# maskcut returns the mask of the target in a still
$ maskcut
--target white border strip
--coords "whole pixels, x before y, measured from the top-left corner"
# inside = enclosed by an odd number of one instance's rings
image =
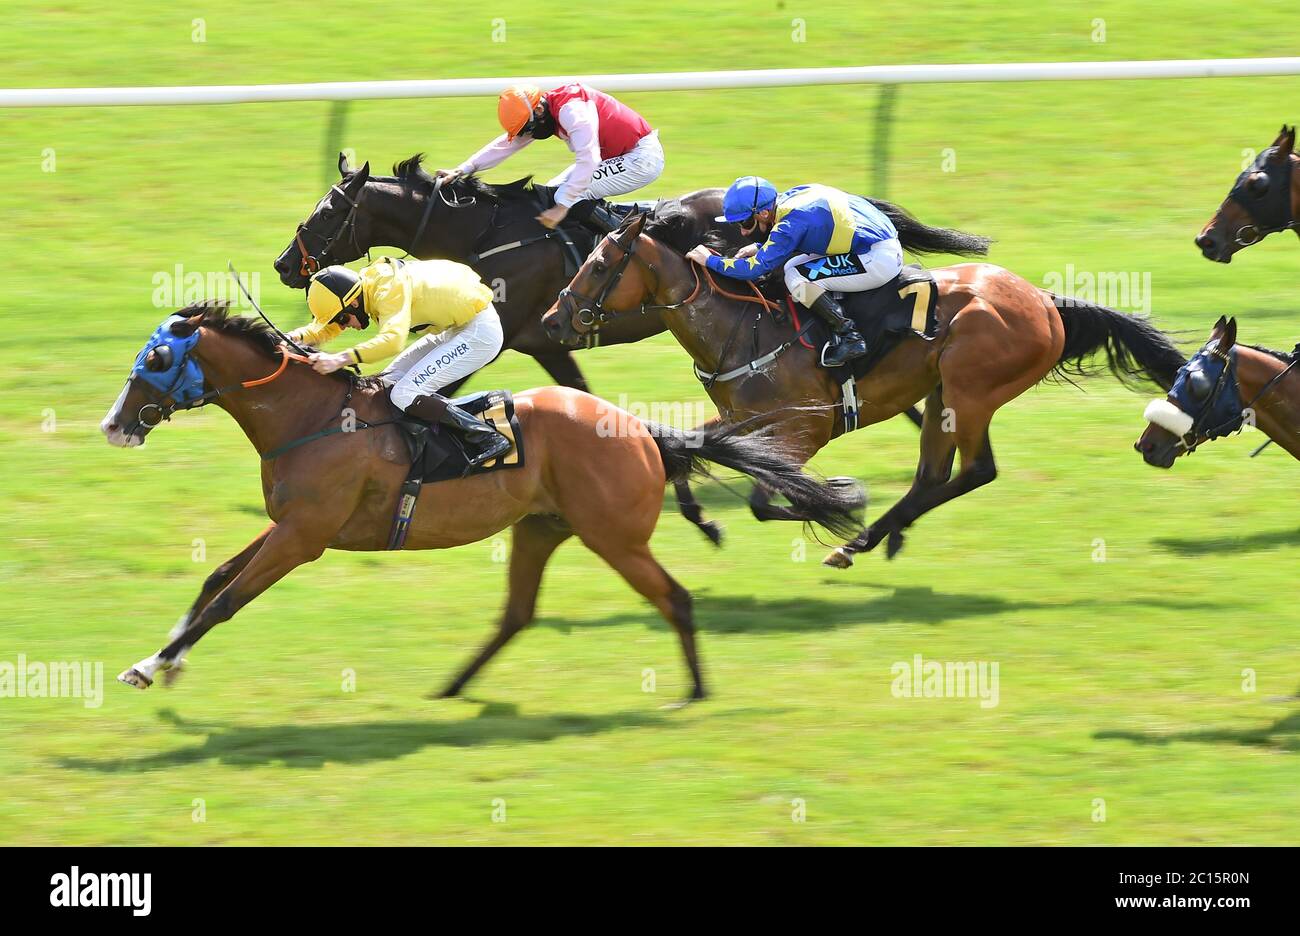
[[[612,75],[311,83],[301,84],[110,88],[0,89],[0,107],[35,107],[224,104],[270,102],[492,96],[513,82],[528,81],[547,88],[577,80],[610,92],[854,84],[882,84],[1232,77],[1300,75],[1300,57],[1232,59],[878,66],[831,68],[746,70]]]

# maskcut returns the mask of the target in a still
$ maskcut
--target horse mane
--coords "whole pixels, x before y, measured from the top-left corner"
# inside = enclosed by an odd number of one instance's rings
[[[200,316],[198,325],[217,333],[241,339],[270,359],[279,361],[281,340],[271,326],[259,318],[234,314],[229,300],[207,299],[193,303],[179,310],[175,314],[190,318]],[[377,376],[356,377],[358,388],[369,389],[382,385]],[[328,376],[335,379],[341,378],[346,380],[352,378],[348,372],[340,370]]]
[[[647,235],[680,253],[684,254],[696,245],[703,244],[728,255],[736,249],[720,231],[711,228],[706,219],[702,219],[685,209],[679,198],[658,201],[649,215],[642,230]]]
[[[244,339],[267,357],[279,358],[279,339],[265,322],[260,319],[234,314],[228,300],[207,299],[198,301],[179,310],[175,314],[190,318],[200,316],[199,325],[215,332]]]
[[[480,197],[502,203],[515,202],[525,200],[532,202],[533,176],[527,176],[508,183],[497,184],[487,183],[476,175],[471,174],[460,177],[449,184],[444,184],[444,188],[457,198],[469,198]],[[405,183],[417,182],[429,185],[434,184],[434,178],[423,166],[425,154],[420,152],[393,165],[393,179]]]
[[[1259,345],[1247,344],[1245,346],[1260,352],[1271,356],[1280,361],[1286,363],[1290,363],[1296,359],[1296,351],[1288,352],[1278,350]],[[1300,350],[1300,345],[1297,345],[1297,350]]]

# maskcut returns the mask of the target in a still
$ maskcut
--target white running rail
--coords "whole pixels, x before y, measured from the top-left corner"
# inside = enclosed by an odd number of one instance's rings
[[[1189,78],[1300,75],[1300,57],[1230,59],[874,66],[831,68],[745,70],[611,75],[307,83],[301,84],[94,88],[0,89],[0,107],[31,107],[224,104],[268,102],[493,96],[513,82],[527,81],[549,88],[575,80],[612,92],[851,84],[887,84]]]

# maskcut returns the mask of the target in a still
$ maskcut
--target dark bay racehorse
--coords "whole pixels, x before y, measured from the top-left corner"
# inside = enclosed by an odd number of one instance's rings
[[[994,412],[1051,373],[1080,372],[1085,358],[1104,351],[1111,371],[1122,379],[1145,377],[1168,389],[1185,359],[1167,337],[1140,318],[1053,295],[1005,269],[983,262],[936,268],[939,332],[931,342],[915,336],[906,338],[857,384],[860,426],[883,421],[925,398],[920,458],[913,485],[906,495],[852,542],[827,556],[827,564],[846,567],[856,552],[870,550],[887,538],[891,558],[902,546],[904,532],[919,516],[996,478],[989,428]],[[707,391],[727,423],[768,414],[791,452],[805,461],[844,430],[838,414],[840,391],[813,351],[795,341],[791,326],[776,323],[763,298],[744,294],[745,285],[710,274],[684,258],[690,238],[681,238],[676,216],[634,217],[596,249],[546,318],[547,328],[560,340],[577,341],[592,317],[636,314],[643,308],[656,308],[703,375],[737,371],[735,379],[706,382]],[[785,519],[759,489],[753,502],[758,519]],[[960,470],[953,477],[954,452],[960,452]],[[742,332],[748,337],[741,343],[728,338]],[[766,362],[753,369],[742,369],[755,360]]]
[[[120,675],[119,680],[146,689],[158,671],[175,675],[187,651],[213,627],[229,618],[296,567],[319,558],[325,549],[380,550],[386,547],[397,498],[410,463],[406,445],[389,421],[395,412],[378,382],[339,374],[320,376],[280,345],[276,336],[257,320],[228,316],[224,303],[205,303],[185,308],[162,324],[141,352],[127,384],[101,425],[110,444],[139,446],[154,426],[177,410],[212,401],[235,419],[260,455],[329,428],[333,432],[260,464],[269,527],[207,578],[195,602],[163,648]],[[684,477],[711,461],[741,471],[783,493],[811,520],[841,533],[858,528],[855,514],[865,502],[861,490],[815,481],[782,456],[779,443],[719,429],[688,435],[645,423],[586,392],[547,386],[514,397],[527,451],[524,466],[428,485],[416,508],[405,549],[439,549],[480,541],[509,526],[513,529],[508,595],[497,633],[442,694],[453,695],[516,633],[532,620],[543,569],[554,550],[574,533],[660,611],[677,632],[691,674],[693,699],[705,695],[696,649],[690,594],[661,567],[648,545],[659,515],[666,481]],[[609,424],[627,429],[616,434],[599,429]],[[446,583],[430,581],[429,588],[446,592]],[[352,432],[339,425],[347,418],[355,420]]]
[[[501,297],[494,304],[502,319],[506,347],[533,356],[559,385],[589,389],[569,350],[547,340],[540,319],[570,278],[566,265],[566,249],[556,233],[548,231],[534,219],[540,209],[530,178],[495,186],[470,175],[441,186],[423,169],[421,153],[395,165],[391,177],[371,177],[368,163],[355,170],[348,167],[344,153],[339,156],[340,181],[323,196],[273,266],[286,286],[304,289],[311,271],[323,265],[353,262],[379,246],[401,247],[417,258],[442,258],[468,263]],[[733,250],[745,243],[738,225],[714,222],[721,209],[723,189],[707,188],[661,202],[662,208],[679,214],[683,233]],[[950,253],[964,257],[987,254],[988,239],[922,224],[897,205],[872,200],[895,223],[903,248],[917,254]],[[650,310],[644,316],[627,316],[599,328],[599,345],[635,342],[665,330],[659,315]]]
[[[1166,399],[1152,401],[1144,414],[1149,424],[1134,447],[1150,465],[1169,469],[1180,455],[1189,454],[1205,442],[1236,432],[1248,421],[1296,458],[1300,460],[1300,374],[1296,374],[1300,348],[1290,354],[1262,347],[1238,344],[1236,319],[1219,318],[1207,343],[1180,371]]]
[[[1253,245],[1272,233],[1294,229],[1300,234],[1296,220],[1300,213],[1300,177],[1294,170],[1300,157],[1294,152],[1296,129],[1284,125],[1274,143],[1260,154],[1252,165],[1239,174],[1226,199],[1194,240],[1206,259],[1229,264],[1233,255],[1242,248]]]
[[[321,266],[353,262],[379,246],[400,247],[419,259],[439,258],[468,263],[496,293],[494,304],[502,320],[505,347],[534,357],[558,384],[585,390],[589,388],[570,351],[548,340],[540,326],[541,317],[570,278],[565,246],[557,232],[549,231],[534,219],[541,209],[530,178],[496,186],[471,175],[440,186],[422,167],[422,153],[393,166],[393,177],[371,177],[368,163],[355,170],[348,167],[343,153],[339,157],[340,181],[323,196],[274,265],[284,285],[304,289],[311,271]],[[721,210],[721,189],[706,189],[671,200],[696,222],[702,238]],[[629,317],[600,332],[597,344],[614,344],[641,340],[665,329],[658,316]],[[719,226],[719,234],[737,246],[741,243],[738,225]]]

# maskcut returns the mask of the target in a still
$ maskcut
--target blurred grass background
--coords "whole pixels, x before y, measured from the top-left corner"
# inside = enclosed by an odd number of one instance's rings
[[[677,713],[658,710],[686,686],[675,639],[654,613],[580,545],[566,544],[550,567],[537,625],[512,644],[457,703],[424,701],[490,632],[504,588],[499,543],[397,557],[332,553],[280,584],[202,642],[178,688],[141,694],[112,683],[97,710],[72,699],[0,699],[0,843],[79,843],[1295,843],[1300,825],[1294,754],[1300,745],[1294,572],[1300,549],[1292,460],[1276,448],[1249,462],[1258,433],[1221,441],[1161,474],[1132,452],[1145,399],[1100,378],[1082,388],[1040,386],[1006,408],[993,423],[998,482],[921,520],[895,563],[873,554],[848,573],[825,571],[797,528],[757,524],[716,486],[702,494],[730,537],[720,553],[671,512],[655,537],[659,558],[695,595],[712,701]],[[323,189],[328,103],[0,111],[0,322],[10,363],[0,375],[0,451],[7,505],[0,517],[0,660],[103,660],[105,679],[156,648],[212,567],[243,546],[264,524],[254,452],[220,411],[182,414],[137,451],[110,450],[96,431],[139,346],[169,309],[154,305],[155,275],[175,269],[260,273],[263,306],[286,327],[304,321],[301,295],[280,288],[270,265]],[[213,84],[869,64],[1271,56],[1294,54],[1300,32],[1289,4],[1150,3],[733,3],[605,7],[497,0],[481,7],[224,3],[209,5],[11,1],[0,8],[0,87]],[[1201,259],[1192,244],[1250,150],[1268,146],[1282,121],[1295,122],[1300,77],[1290,78],[903,86],[898,94],[886,194],[924,219],[997,237],[992,259],[1037,282],[1067,269],[1151,274],[1154,318],[1197,345],[1220,313],[1237,314],[1243,340],[1292,347],[1297,245],[1278,235],[1221,268]],[[623,95],[662,131],[668,168],[648,195],[671,195],[757,172],[784,186],[815,180],[865,192],[871,181],[876,87],[830,87]],[[496,132],[490,99],[354,103],[342,142],[378,171],[419,150],[450,166]],[[639,401],[704,401],[685,353],[666,337],[579,355],[596,393]],[[899,420],[837,441],[813,465],[867,482],[876,514],[906,490],[916,462],[916,430]],[[894,699],[890,666],[918,654],[938,661],[998,661],[1001,701]],[[548,380],[531,360],[509,353],[470,386],[525,388]],[[535,146],[489,178],[558,172],[568,152],[560,144]],[[643,693],[643,670],[656,670],[658,692]]]

